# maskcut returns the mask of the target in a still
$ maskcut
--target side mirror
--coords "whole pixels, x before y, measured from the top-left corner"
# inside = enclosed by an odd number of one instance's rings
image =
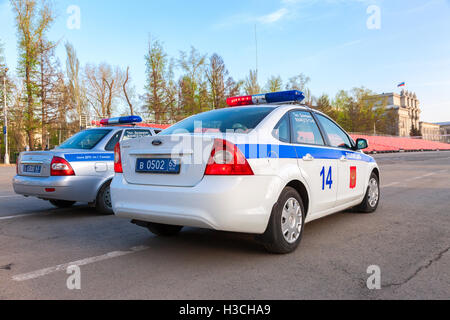
[[[356,140],[356,150],[363,150],[368,148],[369,146],[368,141],[365,139],[360,138]]]

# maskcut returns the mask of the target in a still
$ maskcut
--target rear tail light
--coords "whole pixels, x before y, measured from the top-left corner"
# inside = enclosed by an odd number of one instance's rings
[[[64,159],[59,157],[53,157],[50,167],[50,172],[51,176],[74,176],[75,174],[74,170],[73,169],[67,160]]]
[[[123,171],[121,157],[120,143],[117,143],[114,149],[114,169],[115,173],[123,173]]]
[[[237,146],[225,140],[220,139],[216,139],[214,143],[213,149],[209,160],[206,168],[205,175],[254,175],[253,171],[250,166],[247,160]]]

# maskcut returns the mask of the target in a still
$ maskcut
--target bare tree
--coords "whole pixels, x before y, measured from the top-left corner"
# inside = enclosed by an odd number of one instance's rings
[[[165,88],[166,96],[167,100],[166,101],[168,108],[168,117],[167,121],[173,121],[177,122],[183,119],[183,111],[181,107],[177,98],[178,88],[177,83],[174,79],[174,63],[172,59],[168,66],[166,77],[166,84]]]
[[[128,93],[129,89],[130,90],[127,86],[129,81],[129,67],[127,67],[126,71],[126,75],[125,79],[123,83],[123,90],[124,96],[128,105],[130,109],[130,114],[134,116],[134,112],[132,102],[131,103]]]
[[[75,49],[68,41],[65,45],[67,58],[66,61],[66,75],[68,83],[69,96],[68,103],[72,109],[76,110],[79,126],[81,128],[83,127],[82,120],[82,115],[87,114],[87,110],[86,90],[83,83],[80,78],[80,65]]]
[[[54,117],[55,110],[54,106],[58,97],[56,91],[56,83],[60,73],[59,68],[60,70],[59,62],[54,55],[55,44],[42,39],[41,38],[39,48],[39,71],[38,69],[39,75],[38,84],[39,96],[41,104],[41,149],[44,150],[48,144],[48,139],[49,140],[47,127]]]
[[[4,103],[4,94],[3,77],[6,77],[6,94],[7,100],[8,102],[11,98],[10,97],[12,93],[14,85],[10,76],[6,71],[8,69],[4,55],[4,51],[3,44],[0,40],[0,82],[1,80],[0,89],[0,109],[3,113]]]
[[[26,103],[24,127],[28,137],[28,144],[30,149],[34,149],[34,133],[39,121],[36,116],[36,112],[35,99],[38,94],[38,87],[36,80],[40,44],[54,19],[53,13],[46,0],[42,0],[39,9],[36,0],[11,0],[11,4],[16,17],[16,24],[18,32],[20,57],[18,67],[19,73],[23,78],[25,85],[25,97]]]
[[[241,89],[244,83],[244,81],[240,80],[241,81],[236,81],[231,77],[230,76],[227,80],[226,85],[226,98],[238,96],[240,95]]]
[[[185,52],[180,52],[180,57],[178,61],[179,65],[184,73],[180,80],[180,102],[186,115],[196,114],[203,111],[203,107],[208,103],[208,96],[207,83],[205,80],[205,69],[206,55],[202,55],[192,46],[189,55]]]
[[[283,86],[283,82],[280,76],[271,76],[271,78],[269,78],[266,84],[265,88],[267,92],[276,92],[281,91]]]
[[[306,105],[312,107],[314,101],[314,97],[312,95],[311,91],[307,86],[310,81],[311,81],[310,77],[307,76],[302,73],[298,75],[290,78],[286,86],[286,90],[298,90],[304,93],[305,97],[304,101]]]
[[[51,123],[52,130],[57,138],[55,144],[60,144],[61,142],[80,130],[79,123],[79,115],[76,107],[72,104],[73,100],[71,85],[67,85],[63,74],[59,72],[57,81],[55,83],[55,95],[56,97],[54,105],[55,112],[53,121]]]
[[[90,65],[86,65],[85,70],[85,75],[87,87],[87,98],[89,103],[98,117],[110,117],[112,116],[114,100],[119,97],[122,89],[121,84],[123,81],[123,73],[117,66],[114,70],[109,64],[103,63],[98,66]]]
[[[145,56],[147,81],[145,88],[146,92],[143,96],[145,112],[154,117],[154,120],[158,123],[166,121],[168,117],[178,112],[176,101],[176,94],[177,92],[175,83],[173,80],[173,61],[169,61],[167,56],[161,43],[157,40],[153,41],[150,38],[148,45],[148,51]]]
[[[210,97],[213,109],[218,109],[224,107],[225,97],[225,82],[228,75],[228,71],[225,66],[223,59],[217,54],[213,54],[209,60],[209,64],[206,70],[206,77],[209,83]]]
[[[328,95],[324,94],[323,94],[317,99],[316,104],[316,109],[326,114],[335,120],[336,120],[338,115],[337,112],[333,106],[330,99]]]
[[[244,88],[244,90],[247,95],[251,95],[260,94],[261,92],[261,88],[258,83],[257,75],[257,71],[255,70],[250,70],[249,74],[245,81]]]

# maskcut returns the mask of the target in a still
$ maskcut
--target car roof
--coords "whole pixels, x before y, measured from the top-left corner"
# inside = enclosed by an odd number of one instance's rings
[[[260,104],[256,105],[245,106],[235,107],[229,107],[235,109],[237,109],[236,108],[244,110],[247,108],[252,107],[254,108],[259,107],[270,107],[280,112],[287,112],[291,110],[298,110],[298,109],[317,113],[322,115],[326,117],[330,117],[329,116],[320,111],[313,108],[311,108],[305,105],[293,104]]]
[[[150,127],[134,126],[124,125],[120,125],[122,126],[107,126],[91,128],[89,129],[106,129],[113,130],[130,129],[139,129],[156,130],[162,130],[162,129]]]

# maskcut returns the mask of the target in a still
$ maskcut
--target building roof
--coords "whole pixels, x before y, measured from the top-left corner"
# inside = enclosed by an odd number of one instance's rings
[[[438,125],[440,124],[434,123],[423,121],[418,122],[422,125],[429,126],[437,127],[441,125]]]
[[[450,126],[450,121],[448,122],[444,122],[434,123],[441,126]]]

